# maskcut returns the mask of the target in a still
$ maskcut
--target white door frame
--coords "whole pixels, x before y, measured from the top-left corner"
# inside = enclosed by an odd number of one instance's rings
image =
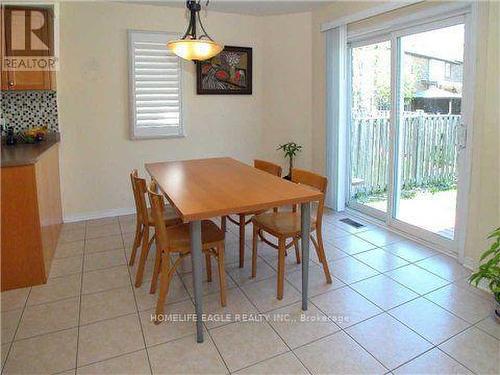
[[[346,200],[346,206],[361,212],[366,215],[373,217],[382,222],[384,221],[387,213],[366,205],[357,202],[351,199],[352,186],[351,181],[351,170],[350,166],[351,162],[350,143],[350,131],[352,123],[351,108],[351,96],[352,74],[351,68],[352,56],[352,49],[378,43],[387,42],[391,41],[389,33],[368,38],[364,38],[360,40],[352,41],[348,42],[347,48],[346,67],[346,73],[347,77],[346,82],[346,104],[346,125],[348,130],[346,133],[347,142],[346,140],[346,151],[347,155],[346,160],[347,166],[346,170],[347,176],[345,184],[345,188],[347,193],[345,196]]]
[[[386,40],[391,40],[391,93],[392,97],[391,124],[391,138],[389,158],[388,205],[387,214],[363,205],[350,202],[350,153],[348,149],[347,165],[348,174],[346,182],[349,194],[346,195],[346,203],[349,207],[376,218],[385,222],[387,226],[414,237],[420,238],[441,250],[455,253],[458,257],[459,261],[463,263],[464,259],[465,236],[469,206],[467,197],[470,189],[470,178],[472,159],[473,119],[475,76],[475,66],[476,46],[475,39],[477,27],[477,4],[472,3],[469,8],[460,12],[452,11],[448,15],[444,14],[440,17],[405,28],[401,28],[386,34],[374,33],[373,38],[366,34],[353,40],[349,40],[348,47],[348,56],[350,60],[352,46],[366,45]],[[462,125],[461,148],[458,155],[457,204],[454,240],[450,240],[431,232],[404,222],[393,217],[394,209],[398,201],[395,195],[395,185],[398,181],[399,167],[393,164],[397,161],[394,153],[398,150],[399,132],[395,126],[400,124],[396,117],[399,113],[400,100],[398,91],[400,79],[400,45],[399,38],[406,35],[432,30],[454,25],[464,23],[465,30],[464,41],[464,75],[462,99]],[[346,65],[349,73],[348,78],[347,90],[349,97],[351,88],[350,61]],[[350,104],[346,109],[348,113],[346,126],[351,129]]]

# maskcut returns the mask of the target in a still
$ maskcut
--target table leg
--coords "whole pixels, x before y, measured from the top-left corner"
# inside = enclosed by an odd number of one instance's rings
[[[302,310],[306,311],[308,307],[308,282],[309,260],[309,247],[310,225],[310,218],[311,220],[310,211],[311,206],[310,202],[301,204],[301,238],[302,260]]]
[[[203,343],[203,327],[202,316],[203,312],[202,307],[202,253],[201,230],[201,221],[194,221],[190,223],[191,256],[192,266],[192,275],[193,279],[194,293],[196,319],[197,343]]]
[[[239,237],[240,235],[239,242],[239,268],[243,268],[244,267],[244,263],[245,241],[245,215],[240,213],[239,218]]]

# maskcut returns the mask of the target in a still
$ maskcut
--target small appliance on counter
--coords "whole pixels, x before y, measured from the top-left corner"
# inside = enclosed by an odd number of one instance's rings
[[[8,127],[7,131],[6,140],[6,145],[15,145],[17,142],[14,131],[14,128],[12,127]]]

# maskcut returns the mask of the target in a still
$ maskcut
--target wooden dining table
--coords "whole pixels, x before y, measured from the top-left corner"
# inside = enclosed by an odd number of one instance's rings
[[[146,163],[145,168],[166,198],[177,212],[182,221],[190,224],[191,255],[196,321],[197,342],[203,343],[202,272],[201,224],[202,220],[239,213],[251,212],[296,204],[301,204],[302,291],[302,309],[307,311],[309,256],[309,239],[311,214],[311,202],[317,201],[322,197],[322,193],[309,187],[293,183],[257,169],[229,157]]]

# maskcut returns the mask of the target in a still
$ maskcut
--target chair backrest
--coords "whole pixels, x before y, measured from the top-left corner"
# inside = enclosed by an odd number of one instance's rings
[[[269,173],[276,176],[281,177],[282,172],[282,168],[278,165],[273,163],[262,160],[255,159],[254,162],[254,166],[255,168]]]
[[[155,228],[155,236],[157,249],[161,251],[166,251],[167,247],[167,234],[166,227],[164,221],[164,211],[165,207],[163,197],[162,195],[157,193],[157,185],[153,180],[149,185],[147,189],[148,194],[151,207],[151,212]]]
[[[148,217],[146,201],[146,180],[142,178],[138,177],[138,172],[135,168],[130,174],[131,181],[136,209],[137,215],[137,220],[141,222],[144,225],[148,226]]]
[[[317,225],[321,226],[324,207],[324,196],[326,192],[328,180],[327,178],[321,175],[308,171],[300,169],[292,169],[292,175],[291,180],[292,182],[309,186],[318,190],[323,194],[322,198],[318,201],[317,214]]]

